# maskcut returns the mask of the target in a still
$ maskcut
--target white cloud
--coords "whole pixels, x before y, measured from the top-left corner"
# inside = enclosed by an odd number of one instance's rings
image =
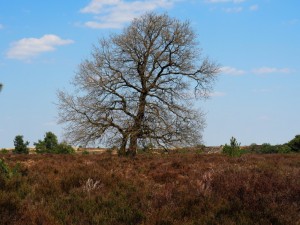
[[[62,39],[58,36],[51,34],[47,34],[40,38],[25,38],[15,42],[11,44],[11,47],[6,54],[6,57],[12,59],[25,60],[29,60],[33,57],[45,52],[50,52],[55,50],[55,46],[58,46],[70,44],[74,43],[74,41],[69,39],[66,40]]]
[[[233,67],[226,66],[221,68],[221,73],[229,75],[237,76],[244,75],[246,72],[243,70],[237,69]]]
[[[245,0],[205,0],[206,3],[241,3],[247,1]]]
[[[293,26],[294,25],[300,24],[300,19],[293,19],[291,20],[290,20],[286,22],[282,23],[285,25]]]
[[[148,11],[152,11],[159,8],[166,8],[171,7],[176,0],[143,0],[145,1],[139,0],[132,1],[118,0],[92,0],[88,5],[80,10],[81,13],[86,13],[95,14],[94,20],[86,22],[84,25],[91,28],[99,28],[97,29],[106,28],[121,28],[125,23],[129,22],[134,18]]]
[[[256,74],[262,75],[264,74],[281,73],[285,73],[285,74],[293,72],[292,71],[292,70],[288,68],[282,68],[266,67],[260,67],[262,68],[253,69],[252,72]]]
[[[238,13],[242,11],[243,11],[243,7],[233,7],[231,8],[224,8],[223,11],[225,11],[227,13]]]
[[[256,3],[256,5],[253,5],[249,7],[249,10],[252,11],[256,11],[260,8],[259,7]]]
[[[4,25],[0,23],[0,30],[4,28]]]

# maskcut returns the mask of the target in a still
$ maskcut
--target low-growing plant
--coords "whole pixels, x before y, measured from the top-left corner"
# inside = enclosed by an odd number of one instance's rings
[[[240,147],[240,143],[237,142],[236,138],[232,137],[230,140],[230,145],[225,144],[223,147],[222,152],[223,153],[229,156],[233,157],[237,157],[241,156],[242,152]]]
[[[90,154],[87,150],[83,150],[85,151],[82,151],[82,155],[89,155]]]
[[[10,169],[6,163],[5,163],[3,159],[0,159],[0,174],[5,175],[3,176],[9,177],[10,175]]]
[[[2,149],[0,150],[0,154],[8,154],[9,152],[9,150],[8,150],[4,148],[5,149]]]
[[[18,163],[12,168],[11,168],[7,165],[3,159],[0,159],[0,175],[2,175],[7,178],[10,178],[18,173],[20,168],[20,164]]]

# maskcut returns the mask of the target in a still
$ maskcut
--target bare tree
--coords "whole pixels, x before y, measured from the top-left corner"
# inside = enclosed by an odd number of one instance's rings
[[[135,155],[139,144],[150,143],[154,145],[166,148],[173,146],[193,145],[201,140],[201,135],[204,124],[203,115],[197,110],[193,109],[193,102],[186,97],[192,94],[198,97],[207,97],[220,67],[202,55],[202,51],[198,46],[197,37],[188,22],[181,22],[164,14],[148,13],[132,21],[130,26],[124,29],[122,33],[99,41],[99,46],[95,46],[89,59],[82,62],[73,82],[76,89],[75,94],[69,94],[63,91],[58,92],[59,102],[59,121],[66,124],[66,136],[75,144],[86,144],[98,142],[112,143],[118,143],[121,154]]]

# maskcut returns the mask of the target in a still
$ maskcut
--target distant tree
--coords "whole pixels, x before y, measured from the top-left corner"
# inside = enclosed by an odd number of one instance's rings
[[[300,152],[300,135],[296,135],[294,139],[291,140],[288,144],[288,145],[291,149],[291,151],[298,152]]]
[[[232,157],[237,157],[241,155],[240,143],[237,142],[236,138],[232,137],[230,140],[230,145],[225,144],[223,147],[222,151],[223,153]]]
[[[37,153],[44,153],[63,154],[67,154],[74,153],[74,151],[73,147],[64,142],[62,143],[58,143],[57,137],[54,133],[50,132],[46,132],[44,139],[45,140],[40,140],[36,143],[34,143],[36,150]]]
[[[28,147],[29,143],[28,141],[24,142],[23,137],[22,135],[17,135],[14,140],[14,144],[15,148],[14,147],[13,153],[20,154],[27,154],[29,153],[29,149]]]
[[[197,110],[193,108],[193,101],[188,100],[194,96],[207,98],[220,67],[202,55],[202,51],[198,45],[196,35],[188,22],[181,22],[166,15],[160,15],[153,13],[148,13],[134,20],[129,27],[125,28],[122,33],[99,41],[99,47],[94,47],[90,59],[83,61],[73,83],[76,88],[76,93],[70,94],[62,91],[58,92],[60,122],[66,124],[66,136],[72,143],[86,145],[90,143],[96,144],[102,142],[113,145],[119,143],[119,154],[124,155],[136,155],[138,145],[147,145],[147,143],[166,148],[173,146],[193,146],[200,143],[202,130],[204,126],[203,114]]]
[[[42,140],[40,140],[36,143],[34,143],[37,153],[54,153],[56,151],[58,144],[57,136],[54,133],[50,132],[46,132],[43,142]]]
[[[0,92],[2,90],[3,86],[2,82],[1,84],[0,82]]]

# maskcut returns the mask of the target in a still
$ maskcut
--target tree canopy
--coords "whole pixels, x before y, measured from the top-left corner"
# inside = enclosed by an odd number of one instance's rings
[[[93,49],[90,58],[83,61],[73,81],[75,92],[70,94],[64,91],[58,93],[60,122],[66,124],[66,137],[75,144],[86,145],[92,143],[102,143],[114,145],[119,144],[120,154],[135,155],[139,145],[152,143],[154,146],[166,148],[173,146],[184,146],[198,144],[201,140],[201,135],[204,124],[203,114],[193,107],[192,95],[201,98],[208,97],[219,69],[218,65],[203,55],[202,51],[197,41],[197,37],[189,22],[182,22],[165,14],[148,13],[136,19],[119,34],[112,35],[108,38],[100,39],[98,44]]]

